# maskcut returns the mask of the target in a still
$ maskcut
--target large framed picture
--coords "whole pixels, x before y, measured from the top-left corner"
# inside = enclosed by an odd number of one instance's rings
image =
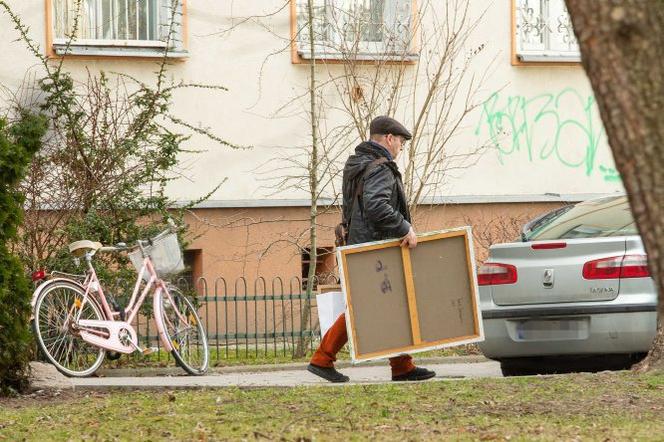
[[[347,307],[346,318],[352,361],[357,362],[483,341],[483,334],[471,230],[470,226],[418,235],[418,246],[412,249],[401,247],[398,239],[341,247],[337,251],[341,284]]]

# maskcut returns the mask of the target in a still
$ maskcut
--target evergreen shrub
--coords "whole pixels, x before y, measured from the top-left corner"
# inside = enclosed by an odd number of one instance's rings
[[[40,149],[42,139],[47,129],[47,122],[44,116],[22,111],[19,120],[11,123],[0,117],[0,394],[4,395],[24,391],[28,386],[28,371],[31,352],[31,336],[29,330],[30,300],[31,290],[24,268],[19,259],[10,252],[9,244],[17,238],[17,231],[21,218],[24,198],[17,188],[33,155]]]

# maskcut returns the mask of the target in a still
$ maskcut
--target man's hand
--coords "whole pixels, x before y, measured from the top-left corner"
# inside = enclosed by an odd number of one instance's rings
[[[403,247],[415,248],[417,245],[417,238],[414,230],[411,225],[408,233],[402,238],[401,245]]]

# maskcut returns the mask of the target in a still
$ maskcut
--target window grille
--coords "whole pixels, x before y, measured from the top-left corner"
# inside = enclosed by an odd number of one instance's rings
[[[57,54],[64,51],[74,29],[77,11],[79,15],[78,23],[69,53],[90,52],[80,47],[122,48],[126,51],[139,50],[143,48],[159,49],[161,54],[167,43],[171,17],[175,19],[170,45],[173,50],[182,50],[181,21],[182,11],[180,2],[173,3],[173,0],[53,0],[53,42]],[[173,13],[172,7],[175,3],[178,9]],[[150,55],[144,52],[137,55]],[[121,50],[119,55],[126,55]],[[110,50],[115,54],[117,50]]]
[[[516,16],[516,55],[520,61],[552,61],[571,62],[580,61],[580,54],[570,18],[563,0],[515,0],[516,4],[515,12]]]
[[[412,23],[413,0],[313,0],[313,9],[314,57],[328,59],[374,59],[382,57],[401,58],[412,58],[414,54],[409,53],[413,36]],[[309,36],[307,0],[297,0],[297,43],[299,56],[306,59],[311,59]]]

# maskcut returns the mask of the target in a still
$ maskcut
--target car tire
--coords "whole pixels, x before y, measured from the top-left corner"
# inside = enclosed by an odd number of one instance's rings
[[[504,377],[508,377],[524,375],[521,370],[507,364],[505,364],[501,363],[501,370],[502,374]]]
[[[500,360],[501,371],[504,377],[516,376],[558,374],[578,372],[595,372],[609,370],[628,370],[645,357],[646,353],[636,353],[632,354],[619,354],[576,356],[557,356],[512,358]]]
[[[504,360],[500,361],[500,366],[503,377],[523,376],[541,374],[542,371],[538,369],[538,364],[532,362],[525,359],[512,359],[508,360]]]

